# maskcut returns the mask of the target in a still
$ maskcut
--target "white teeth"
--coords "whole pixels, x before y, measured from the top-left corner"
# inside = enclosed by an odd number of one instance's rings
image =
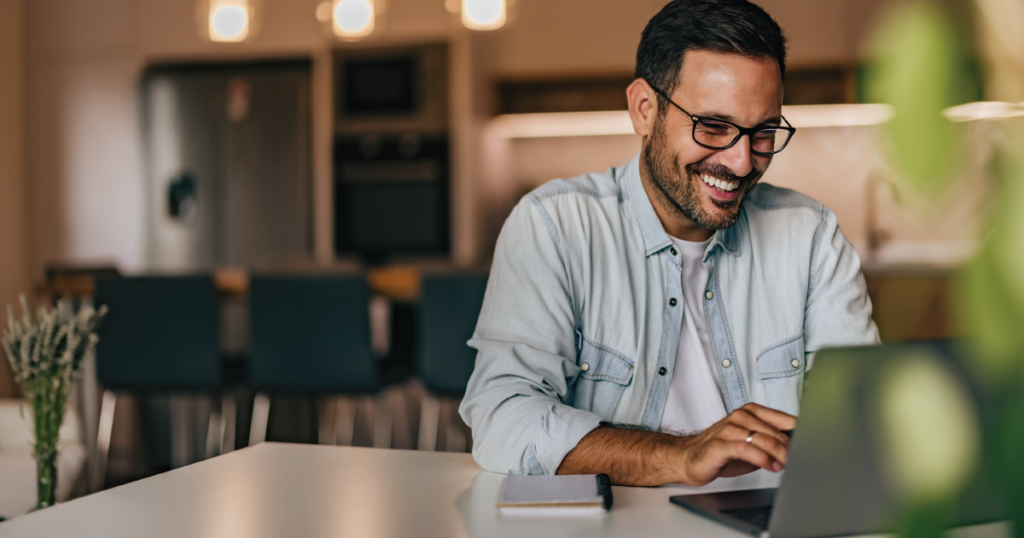
[[[701,179],[707,184],[726,192],[734,190],[739,187],[739,182],[731,182],[725,181],[706,175],[700,175]]]

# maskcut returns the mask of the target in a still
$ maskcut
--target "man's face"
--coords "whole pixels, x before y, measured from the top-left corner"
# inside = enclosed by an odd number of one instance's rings
[[[643,148],[643,159],[654,187],[667,210],[685,217],[708,231],[730,227],[738,219],[741,204],[746,194],[758,181],[770,163],[771,158],[750,153],[750,137],[744,136],[730,148],[722,150],[707,149],[693,140],[693,123],[687,115],[667,102],[667,109],[660,110],[654,127]],[[752,127],[772,123],[777,125],[781,116],[782,86],[778,65],[773,58],[755,59],[736,54],[697,50],[686,52],[678,84],[671,99],[691,114],[725,120],[744,127]]]

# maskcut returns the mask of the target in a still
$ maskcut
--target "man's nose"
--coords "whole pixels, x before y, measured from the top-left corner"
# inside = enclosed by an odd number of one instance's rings
[[[745,177],[753,170],[753,166],[749,135],[743,134],[740,138],[732,147],[721,151],[719,155],[719,162],[730,169],[733,174],[738,177]]]

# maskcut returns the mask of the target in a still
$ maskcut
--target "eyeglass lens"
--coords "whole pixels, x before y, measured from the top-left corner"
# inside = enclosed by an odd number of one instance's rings
[[[735,126],[707,119],[701,119],[696,124],[693,132],[695,140],[699,143],[712,148],[719,149],[729,146],[739,137],[740,133]],[[757,131],[750,136],[751,149],[755,152],[762,153],[775,153],[784,148],[791,134],[788,130],[767,127]]]

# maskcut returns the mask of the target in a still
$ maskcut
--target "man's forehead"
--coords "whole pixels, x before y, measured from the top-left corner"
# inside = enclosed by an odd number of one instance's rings
[[[702,49],[687,50],[683,56],[679,79],[680,84],[699,81],[706,84],[721,83],[732,81],[753,80],[763,85],[781,86],[781,74],[778,63],[773,57],[754,57],[738,53],[717,51]]]
[[[685,55],[675,95],[695,109],[689,112],[700,115],[712,115],[731,121],[748,122],[752,120],[761,121],[776,119],[780,112],[782,99],[782,87],[780,71],[777,62],[772,58],[761,58],[732,53],[702,50],[692,50]],[[750,118],[753,113],[758,118]]]

